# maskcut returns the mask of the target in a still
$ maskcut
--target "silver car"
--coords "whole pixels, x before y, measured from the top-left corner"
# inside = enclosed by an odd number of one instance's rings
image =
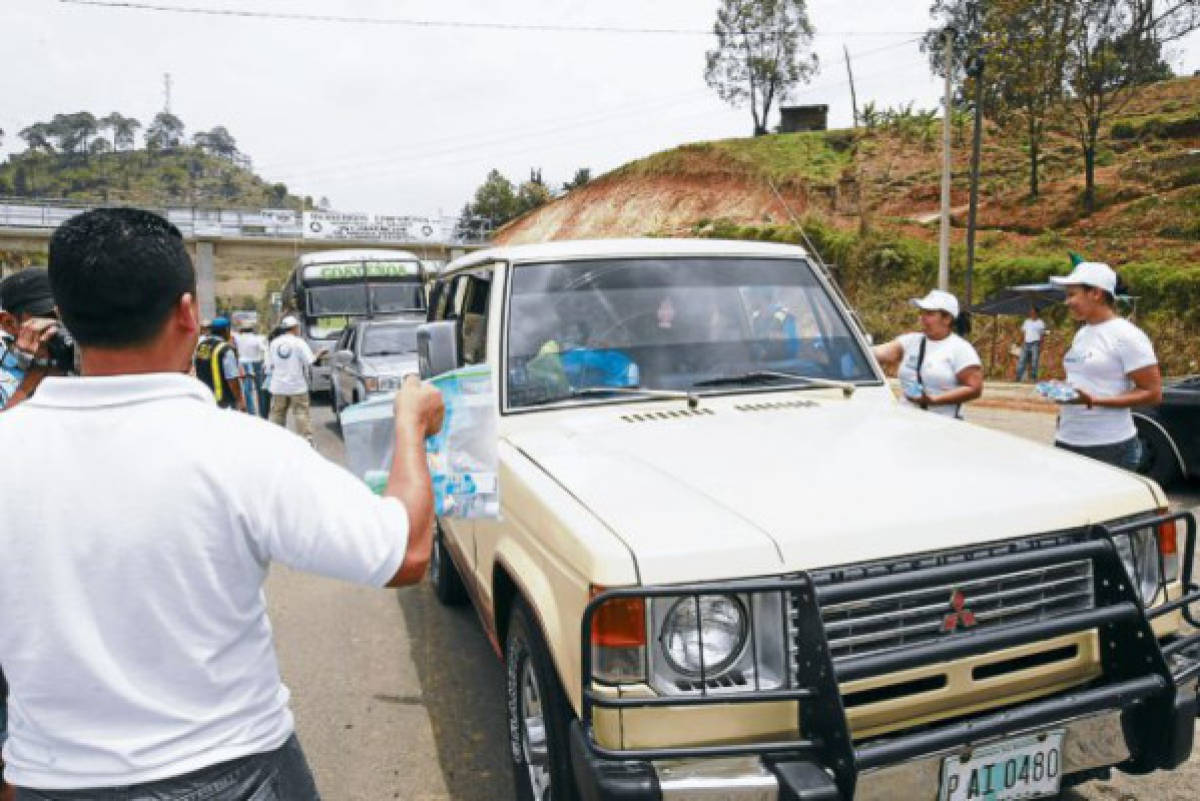
[[[417,327],[424,322],[424,316],[408,318],[392,318],[357,322],[346,327],[339,336],[331,361],[331,386],[333,407],[340,423],[341,412],[346,406],[363,401],[376,394],[391,392],[398,389],[405,374],[418,372],[416,336]]]

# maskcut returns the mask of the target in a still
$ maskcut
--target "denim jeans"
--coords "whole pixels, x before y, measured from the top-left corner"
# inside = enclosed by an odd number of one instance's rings
[[[1021,353],[1017,368],[1016,381],[1021,382],[1027,368],[1030,368],[1030,375],[1032,380],[1036,381],[1038,377],[1039,364],[1040,358],[1040,342],[1024,343]]]
[[[1136,471],[1140,463],[1142,455],[1141,441],[1135,436],[1127,440],[1121,442],[1096,446],[1077,446],[1059,442],[1054,443],[1057,447],[1092,458],[1105,463],[1132,471]]]
[[[86,790],[35,790],[17,787],[16,801],[321,801],[297,737],[293,734],[278,750],[252,755],[204,768],[182,776],[130,786],[102,788]]]
[[[242,385],[243,395],[246,401],[246,411],[250,414],[265,418],[267,417],[267,410],[263,392],[264,378],[264,366],[262,361],[240,363],[243,373],[241,381]]]

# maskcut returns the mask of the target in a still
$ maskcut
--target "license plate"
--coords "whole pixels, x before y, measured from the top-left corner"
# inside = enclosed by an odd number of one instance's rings
[[[1058,730],[1043,735],[1017,738],[977,749],[965,760],[960,755],[943,759],[939,801],[1009,801],[1054,796],[1059,792],[1062,773],[1062,746],[1064,731]]]

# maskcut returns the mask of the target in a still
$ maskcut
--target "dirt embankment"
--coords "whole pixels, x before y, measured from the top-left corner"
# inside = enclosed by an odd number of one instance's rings
[[[599,179],[505,226],[494,238],[500,244],[516,244],[554,240],[679,234],[689,232],[697,222],[719,218],[758,223],[786,222],[790,214],[803,215],[814,202],[807,191],[786,186],[781,193],[789,208],[785,208],[766,181],[703,175],[682,176],[656,175]]]

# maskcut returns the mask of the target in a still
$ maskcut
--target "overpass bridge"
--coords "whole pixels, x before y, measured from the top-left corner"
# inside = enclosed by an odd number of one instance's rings
[[[344,248],[374,247],[397,248],[413,252],[433,271],[462,254],[485,246],[488,229],[477,220],[467,220],[454,216],[437,216],[354,214],[311,210],[268,209],[254,210],[171,207],[149,209],[166,217],[180,229],[196,267],[201,314],[211,317],[215,312],[217,260],[293,259],[301,253]],[[24,253],[36,258],[45,254],[52,232],[65,220],[95,206],[65,202],[40,204],[0,199],[0,251]]]

